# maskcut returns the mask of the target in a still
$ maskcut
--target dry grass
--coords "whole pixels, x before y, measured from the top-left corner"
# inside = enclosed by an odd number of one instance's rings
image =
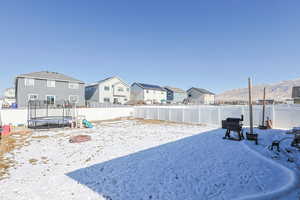
[[[1,180],[10,174],[7,173],[9,168],[14,166],[15,162],[16,161],[10,160],[12,159],[5,158],[5,154],[12,151],[16,149],[19,149],[30,144],[29,143],[27,140],[30,136],[31,135],[31,131],[25,130],[19,130],[15,132],[14,132],[10,135],[3,135],[0,141],[0,180]]]
[[[33,139],[45,139],[50,137],[48,135],[44,135],[42,136],[32,136]]]
[[[101,124],[102,123],[113,122],[125,120],[132,120],[132,118],[130,117],[118,117],[120,118],[116,118],[108,120],[103,120],[91,121],[92,123]]]
[[[33,164],[31,165],[36,165],[38,161],[39,160],[33,158],[29,160],[29,163]]]

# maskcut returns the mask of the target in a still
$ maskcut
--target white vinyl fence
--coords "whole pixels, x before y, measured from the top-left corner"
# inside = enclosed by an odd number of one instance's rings
[[[221,126],[221,121],[229,117],[241,117],[241,115],[244,115],[244,125],[249,127],[249,111],[248,106],[208,106],[202,105],[204,106],[136,106],[134,110],[134,117],[138,118],[160,120],[189,123],[202,124],[209,124],[214,125]],[[266,105],[265,120],[268,118],[273,121],[273,127],[278,128],[289,129],[296,126],[300,126],[300,106],[294,105]],[[261,125],[262,121],[262,106],[253,106],[253,114],[254,126]]]

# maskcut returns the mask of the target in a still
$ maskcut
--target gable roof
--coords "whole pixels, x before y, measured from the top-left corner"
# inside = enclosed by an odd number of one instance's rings
[[[188,90],[186,91],[188,92],[193,89],[199,92],[200,93],[204,94],[208,94],[215,95],[215,94],[207,90],[202,88],[197,88],[193,87]]]
[[[157,85],[146,84],[144,83],[138,83],[136,82],[131,85],[134,85],[135,84],[144,89],[151,90],[165,91],[165,89]]]
[[[112,79],[115,78],[116,78],[121,82],[127,86],[129,87],[129,84],[128,84],[120,78],[116,76],[111,76],[113,77],[109,77],[104,79],[91,84],[87,85],[87,87],[97,85]]]
[[[164,88],[173,92],[178,93],[186,93],[186,91],[179,88],[171,87],[169,86],[165,86]]]
[[[73,82],[84,83],[84,82],[74,78],[68,76],[57,72],[41,71],[39,72],[33,72],[31,73],[18,75],[16,78],[34,78],[38,79],[53,80],[62,81]]]

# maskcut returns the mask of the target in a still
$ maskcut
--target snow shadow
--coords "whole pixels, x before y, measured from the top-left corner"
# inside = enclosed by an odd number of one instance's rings
[[[182,139],[118,158],[84,168],[76,170],[67,174],[71,178],[81,184],[86,186],[106,199],[113,200],[140,200],[161,199],[170,200],[183,199],[187,200],[202,199],[232,199],[267,193],[274,190],[279,189],[288,183],[290,178],[286,171],[259,157],[248,150],[243,143],[235,141],[223,140],[224,130],[218,129]]]

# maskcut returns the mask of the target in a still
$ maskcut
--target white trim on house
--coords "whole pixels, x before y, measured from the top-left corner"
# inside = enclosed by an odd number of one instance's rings
[[[24,81],[24,85],[27,87],[31,86],[34,87],[35,83],[35,79],[31,78],[25,78]]]
[[[47,80],[47,87],[50,88],[55,88],[56,86],[56,81],[54,80]]]
[[[69,89],[79,89],[79,83],[69,82],[69,83],[68,86],[69,84]]]

